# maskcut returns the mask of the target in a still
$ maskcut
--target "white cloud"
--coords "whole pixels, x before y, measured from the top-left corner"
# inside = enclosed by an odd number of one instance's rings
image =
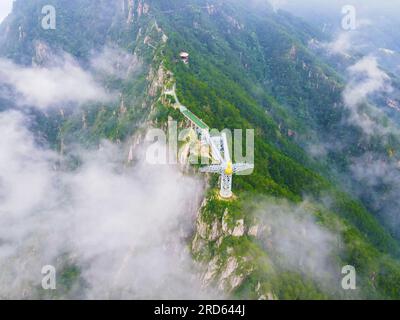
[[[90,152],[77,150],[74,154],[81,159],[82,165],[74,171],[63,172],[55,167],[59,156],[54,152],[38,147],[23,123],[27,120],[16,112],[0,113],[0,136],[6,138],[0,140],[0,256],[0,298],[37,298],[38,293],[44,294],[40,287],[42,265],[57,265],[58,273],[65,262],[76,265],[81,271],[82,281],[71,294],[75,298],[192,298],[205,297],[206,293],[202,290],[184,241],[193,225],[198,202],[202,196],[202,184],[195,179],[185,176],[173,168],[149,166],[140,161],[132,168],[122,168],[121,163],[123,152],[121,147],[105,142],[100,150]]]
[[[353,47],[352,38],[354,33],[348,32],[343,32],[339,34],[338,34],[334,40],[332,42],[328,43],[323,43],[322,45],[328,52],[329,53],[335,55],[342,55],[348,57],[350,56],[350,50],[354,48]]]
[[[287,0],[269,0],[269,2],[275,11],[276,11],[284,7],[288,2]]]
[[[108,45],[103,48],[100,52],[94,53],[91,59],[90,63],[93,70],[100,73],[105,75],[114,77],[118,79],[126,79],[130,75],[140,69],[141,64],[138,58],[135,54],[131,54],[124,50],[116,46]]]
[[[304,202],[298,205],[291,204],[286,201],[269,200],[267,201],[262,201],[258,204],[258,208],[255,212],[264,227],[263,239],[269,254],[273,254],[277,267],[298,272],[307,276],[326,285],[333,279],[335,280],[340,274],[340,269],[333,258],[339,252],[340,242],[340,238],[332,232],[318,224],[312,213],[313,208],[310,202]]]
[[[371,56],[367,56],[358,61],[358,62],[347,69],[349,76],[349,81],[343,93],[343,100],[345,105],[350,112],[350,117],[348,121],[362,128],[365,133],[369,135],[376,133],[384,133],[388,130],[382,126],[379,121],[382,116],[382,111],[375,107],[371,106],[365,109],[364,103],[367,103],[369,98],[378,93],[390,92],[392,89],[390,82],[390,78],[384,71],[380,69],[376,58]]]
[[[400,215],[399,211],[400,205],[400,200],[399,196],[400,192],[400,162],[393,157],[387,158],[375,153],[370,152],[356,158],[352,158],[350,169],[354,177],[363,187],[359,192],[364,198],[368,200],[369,205],[376,211],[387,225],[390,226],[394,234],[400,235],[399,229],[400,225]]]
[[[350,77],[350,82],[346,88],[344,95],[344,102],[350,106],[355,106],[363,102],[371,95],[380,91],[390,91],[390,77],[385,72],[380,69],[376,57],[368,56],[363,58],[353,65],[348,68],[348,72]]]
[[[94,78],[90,73],[83,70],[74,59],[65,54],[59,61],[47,67],[43,66],[38,66],[26,67],[18,65],[9,60],[0,58],[0,84],[11,86],[16,92],[18,104],[31,105],[44,109],[56,105],[72,103],[77,104],[100,101],[110,101],[112,97]]]
[[[14,1],[15,0],[1,0],[0,3],[0,24],[4,18],[10,13],[12,9],[12,5]]]
[[[372,25],[371,21],[367,19],[357,19],[356,25],[356,30],[346,31],[342,31],[336,34],[334,38],[331,42],[322,43],[322,47],[331,55],[338,55],[350,58],[353,54],[363,50],[366,46],[365,41],[365,34],[369,32],[365,27]]]

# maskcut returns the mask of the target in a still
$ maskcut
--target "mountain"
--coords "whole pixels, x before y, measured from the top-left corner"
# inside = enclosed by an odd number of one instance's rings
[[[346,66],[319,53],[331,37],[300,18],[257,1],[187,0],[72,0],[16,0],[11,14],[0,25],[0,64],[5,71],[0,71],[0,111],[18,110],[30,118],[29,127],[39,143],[63,156],[57,163],[59,172],[79,170],[80,162],[73,153],[76,145],[89,150],[95,149],[106,139],[116,145],[122,145],[124,154],[143,143],[145,134],[150,127],[166,129],[171,120],[176,120],[180,129],[191,126],[175,106],[176,101],[169,93],[175,83],[177,98],[212,129],[255,129],[255,169],[252,175],[234,177],[234,199],[226,201],[217,196],[218,176],[201,176],[195,166],[183,169],[186,175],[200,177],[206,182],[205,195],[194,204],[196,214],[185,240],[203,285],[229,297],[248,299],[398,299],[400,292],[400,236],[398,232],[397,201],[399,150],[398,125],[375,110],[374,105],[380,102],[380,96],[352,103],[345,99],[359,84],[346,78],[348,67],[356,74],[366,62],[356,55]],[[75,297],[88,280],[84,265],[74,261],[72,252],[60,252],[62,293],[50,297]],[[38,81],[61,71],[62,77],[58,78],[62,87],[50,87],[57,95],[39,95],[30,81],[28,86],[22,80],[32,74],[45,74]],[[43,30],[40,23],[41,7],[52,4],[57,12],[57,30]],[[342,290],[342,268],[347,265],[354,266],[357,273],[357,290]],[[365,117],[378,128],[367,134],[357,119]],[[363,169],[375,163],[381,164],[376,177]],[[189,64],[182,63],[180,52],[189,52]],[[82,85],[74,85],[67,81],[69,77],[82,79]],[[383,167],[383,175],[390,174],[390,180],[378,175]],[[120,167],[130,166],[124,160]],[[132,296],[141,298],[140,291]]]

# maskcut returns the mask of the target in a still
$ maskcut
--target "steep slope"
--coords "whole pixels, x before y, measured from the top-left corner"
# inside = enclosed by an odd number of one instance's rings
[[[287,14],[277,15],[267,8],[258,15],[249,9],[216,3],[211,11],[204,2],[202,9],[179,9],[162,18],[160,24],[170,36],[169,66],[173,71],[178,82],[179,98],[210,124],[220,129],[225,127],[244,128],[255,127],[258,134],[256,140],[256,170],[252,176],[236,179],[234,188],[257,194],[268,194],[295,200],[307,195],[319,199],[329,193],[332,203],[329,208],[345,220],[341,222],[348,229],[342,235],[349,250],[342,257],[351,264],[366,266],[368,280],[364,279],[365,291],[369,285],[375,286],[372,274],[379,274],[365,259],[372,253],[376,262],[381,259],[368,244],[352,247],[364,236],[381,250],[398,254],[398,245],[380,225],[378,221],[359,204],[333,188],[326,180],[305,168],[318,168],[296,145],[318,133],[320,141],[330,135],[347,141],[347,136],[354,137],[357,130],[350,126],[337,126],[342,120],[346,110],[326,107],[341,102],[341,80],[329,67],[318,61],[306,46],[307,40],[315,36],[318,32],[300,35],[294,33],[300,22]],[[217,251],[225,260],[231,247],[221,245],[222,239],[240,243],[237,254],[245,261],[253,261],[258,251],[251,259],[242,252],[251,252],[251,242],[233,240],[224,236],[218,239],[217,227],[229,207],[213,198],[204,211],[210,234],[200,232],[195,239],[194,248],[198,247],[197,239],[206,239],[204,256],[214,258]],[[239,200],[231,210],[238,222],[249,217],[243,206],[247,203],[251,203],[252,199],[241,195]],[[191,60],[189,68],[175,61],[180,50],[191,52]],[[288,130],[297,130],[301,136],[297,141],[287,135]],[[215,268],[212,273],[223,272],[225,264]],[[253,223],[250,218],[246,225],[249,230]],[[382,260],[381,268],[386,269],[388,264]],[[354,227],[363,233],[356,236]],[[364,256],[363,262],[354,260]],[[253,281],[254,290],[257,286],[257,281]],[[218,259],[210,264],[221,263]],[[394,273],[396,268],[389,262]],[[250,270],[260,268],[253,265]],[[325,172],[322,167],[319,172]]]

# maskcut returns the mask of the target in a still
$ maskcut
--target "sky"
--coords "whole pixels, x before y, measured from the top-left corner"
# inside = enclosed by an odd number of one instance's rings
[[[0,0],[0,22],[11,12],[13,0]]]
[[[391,1],[369,0],[341,0],[325,1],[323,2],[319,0],[268,0],[275,8],[285,8],[283,9],[291,8],[289,9],[298,8],[298,9],[303,8],[309,10],[312,8],[321,10],[319,9],[331,10],[334,8],[341,7],[345,5],[352,5],[361,9],[368,9],[376,11],[386,11],[390,10],[392,11],[399,8],[399,2],[396,0]]]

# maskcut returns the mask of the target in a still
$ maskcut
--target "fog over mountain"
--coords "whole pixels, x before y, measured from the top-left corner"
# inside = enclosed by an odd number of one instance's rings
[[[13,0],[2,0],[0,4],[0,22],[11,12]]]
[[[400,36],[395,31],[399,25],[397,17],[400,12],[399,2],[395,1],[360,0],[348,1],[342,0],[321,2],[316,0],[306,0],[304,1],[290,0],[275,1],[275,7],[292,13],[303,18],[309,23],[313,24],[325,32],[337,34],[344,31],[342,24],[343,18],[350,13],[349,8],[354,8],[355,16],[357,20],[357,30],[353,30],[353,37],[355,33],[358,38],[359,43],[363,42],[363,46],[374,46],[388,48],[392,50],[400,50]]]
[[[0,168],[1,189],[0,220],[2,272],[0,278],[0,295],[3,299],[14,298],[36,298],[41,282],[41,270],[44,265],[56,265],[60,268],[70,268],[73,263],[79,271],[80,285],[76,284],[72,292],[82,298],[96,299],[105,298],[199,298],[208,296],[201,288],[200,279],[193,273],[190,259],[184,242],[187,231],[193,222],[196,206],[202,193],[201,184],[194,179],[183,176],[173,168],[148,166],[141,160],[131,168],[123,169],[121,165],[123,149],[104,140],[100,150],[90,152],[77,149],[75,153],[82,163],[79,169],[73,172],[64,172],[58,169],[59,156],[51,150],[43,149],[36,145],[30,133],[25,126],[27,120],[18,112],[1,113],[0,122],[1,145]],[[59,260],[62,254],[69,256],[66,261]]]

